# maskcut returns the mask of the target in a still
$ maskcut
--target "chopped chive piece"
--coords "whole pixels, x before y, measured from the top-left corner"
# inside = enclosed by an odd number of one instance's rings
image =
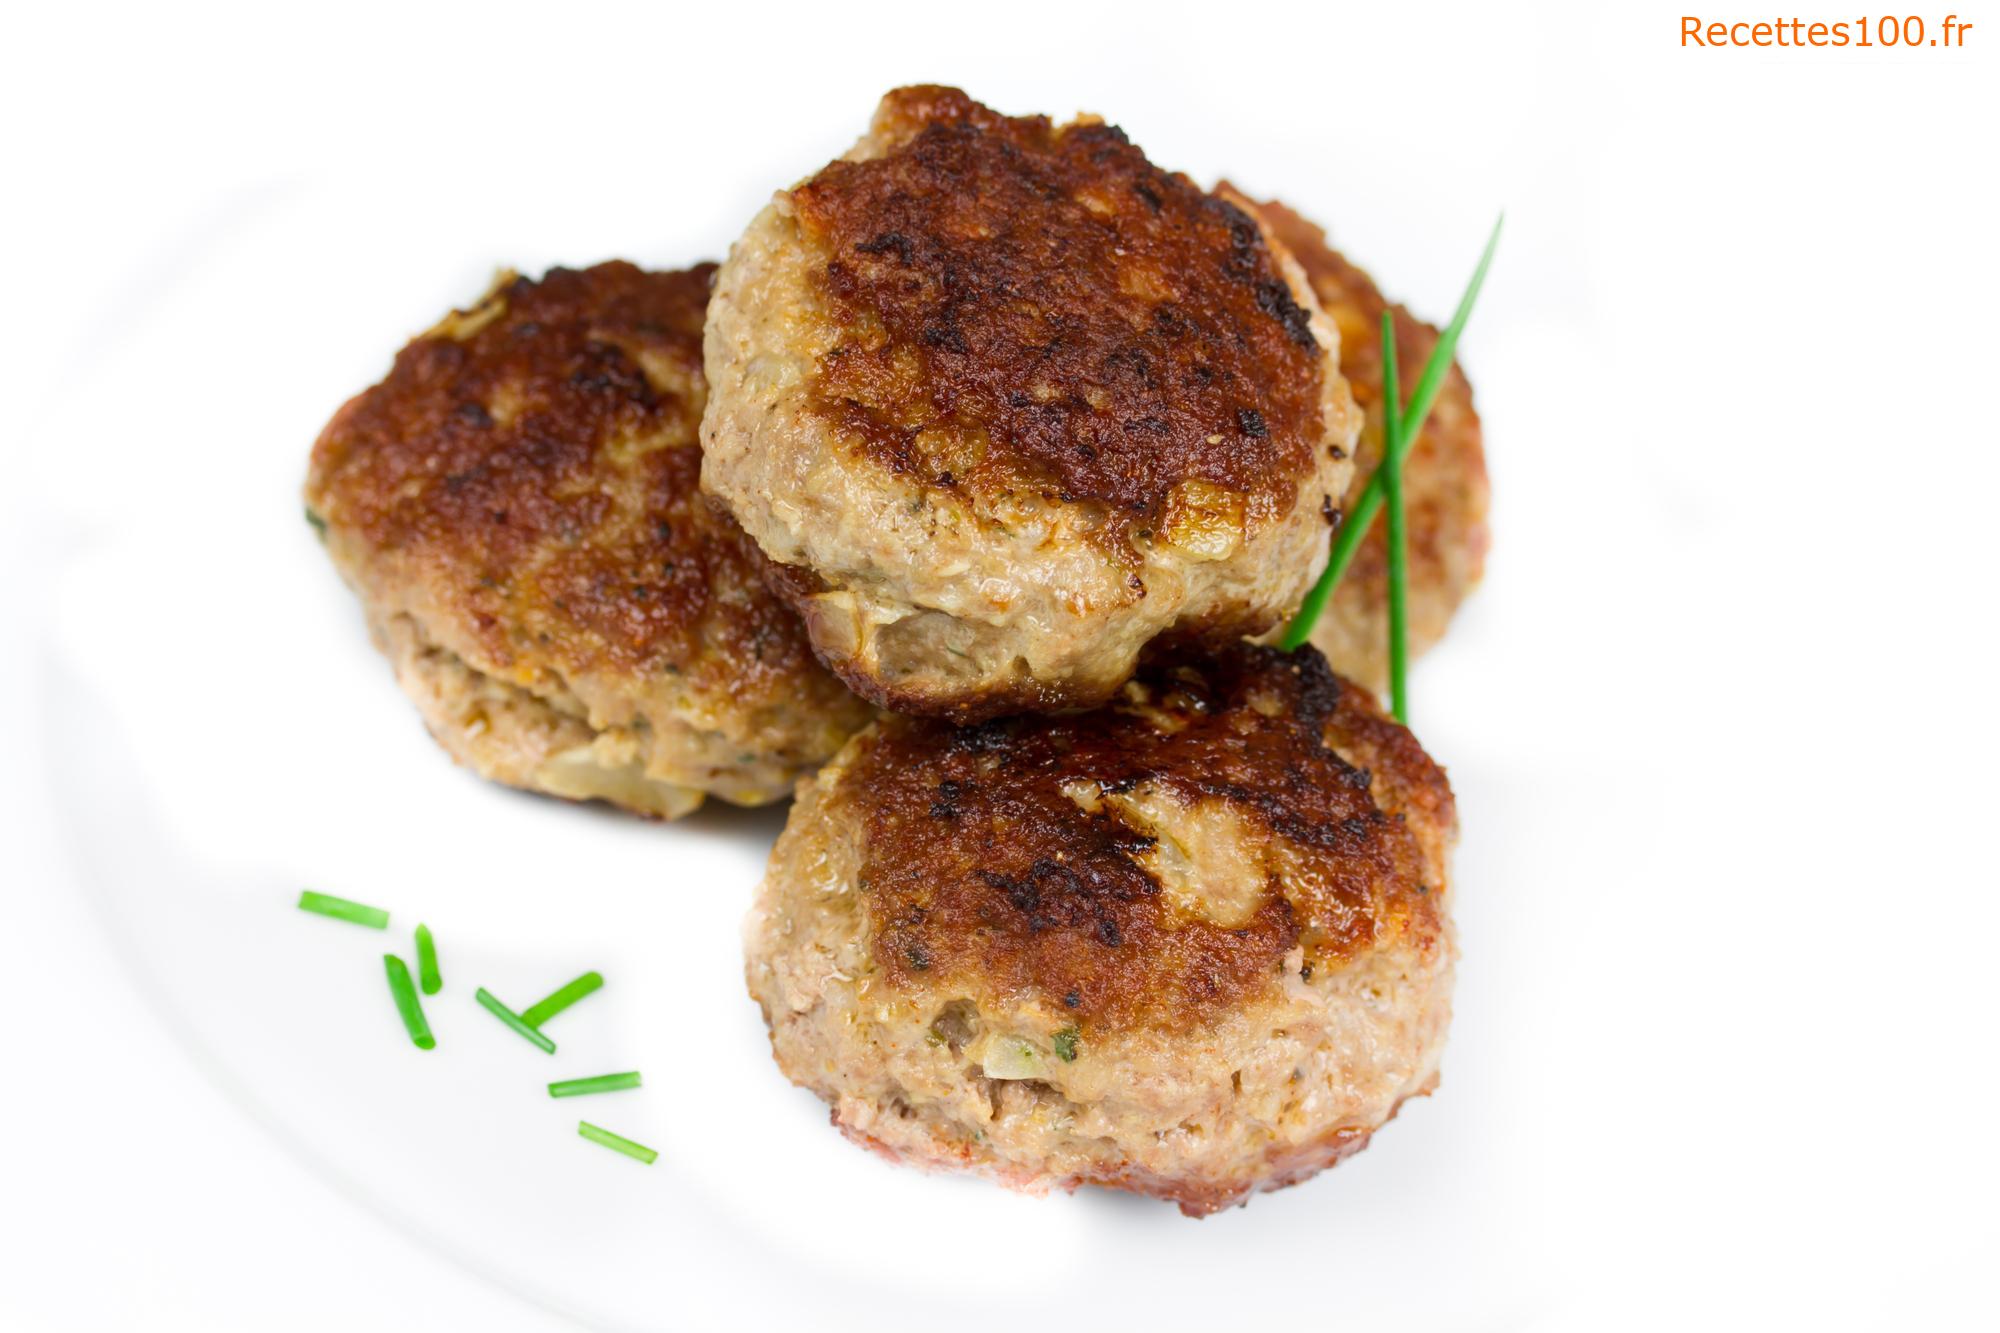
[[[547,1053],[553,1054],[556,1049],[555,1043],[537,1030],[521,1016],[514,1013],[482,987],[476,990],[476,1000],[509,1027]]]
[[[553,1082],[547,1086],[551,1097],[558,1098],[634,1089],[641,1087],[641,1074],[635,1071]]]
[[[327,529],[326,520],[309,506],[304,509],[304,518],[319,537],[324,539]]]
[[[1064,1062],[1072,1062],[1076,1059],[1079,1033],[1075,1027],[1067,1027],[1054,1034],[1052,1045],[1055,1054]]]
[[[1280,647],[1290,651],[1305,643],[1331,595],[1387,498],[1383,466],[1379,465],[1334,536],[1329,561],[1280,640]],[[1494,226],[1480,260],[1449,325],[1433,347],[1407,406],[1400,413],[1402,427],[1398,463],[1414,444],[1454,359],[1455,349],[1490,267],[1504,220],[1504,213]]]
[[[413,1042],[419,1049],[432,1050],[436,1044],[427,1022],[406,964],[397,956],[385,953],[384,961],[389,987],[401,1019]]]
[[[1391,312],[1382,313],[1385,433],[1384,457],[1380,466],[1385,485],[1387,512],[1389,656],[1392,712],[1398,722],[1409,724],[1407,681],[1407,539],[1402,478],[1404,457],[1398,370]]]
[[[418,964],[418,972],[421,988],[425,995],[435,995],[440,992],[442,984],[433,934],[426,925],[420,923],[415,929],[415,936]]]
[[[538,1028],[549,1019],[603,986],[603,979],[599,973],[592,971],[584,974],[522,1012],[520,1017],[532,1027]]]
[[[388,911],[337,897],[306,890],[301,893],[297,906],[302,910],[376,929],[385,929],[391,919]]]
[[[582,1137],[647,1164],[653,1163],[659,1155],[656,1151],[589,1123],[579,1121],[579,1132]]]

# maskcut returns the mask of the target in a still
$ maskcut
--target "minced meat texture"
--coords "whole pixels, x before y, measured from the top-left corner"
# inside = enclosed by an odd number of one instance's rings
[[[428,597],[498,664],[636,676],[684,672],[746,694],[776,688],[815,668],[801,626],[762,582],[765,560],[734,523],[712,510],[700,496],[698,428],[705,400],[701,337],[714,266],[656,273],[615,262],[512,281],[401,350],[386,380],[350,401],[327,427],[315,448],[308,500],[323,521],[380,576],[423,583]]]
[[[1251,514],[1288,509],[1321,441],[1324,356],[1255,221],[1233,204],[1153,165],[1115,126],[1087,122],[1056,129],[1046,117],[1005,118],[950,88],[918,87],[892,92],[875,128],[894,143],[882,157],[834,162],[791,194],[799,224],[824,253],[821,284],[841,337],[817,369],[816,400],[882,464],[931,484],[993,494],[1027,486],[1060,501],[1101,503],[1114,533],[1155,515],[1174,486],[1193,477],[1247,496]]]
[[[1119,702],[1087,715],[1011,718],[966,728],[900,717],[884,718],[878,738],[842,781],[866,828],[861,884],[872,927],[875,962],[893,988],[1015,996],[1032,991],[1072,1012],[1086,1037],[1096,1025],[1174,1029],[1195,1025],[1277,986],[1286,953],[1303,946],[1306,965],[1325,968],[1408,932],[1435,939],[1444,917],[1433,892],[1442,878],[1418,833],[1449,830],[1455,818],[1446,778],[1405,730],[1381,715],[1363,691],[1339,681],[1310,647],[1290,654],[1245,644],[1213,658],[1147,668]],[[1170,912],[1158,881],[1138,861],[1149,843],[1101,803],[1093,813],[1075,791],[1128,792],[1143,782],[1167,788],[1188,805],[1225,801],[1284,877],[1271,873],[1246,920],[1232,928]]]

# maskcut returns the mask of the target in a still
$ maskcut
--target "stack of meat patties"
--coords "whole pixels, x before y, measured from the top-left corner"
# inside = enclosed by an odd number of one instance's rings
[[[1433,1088],[1450,1011],[1452,794],[1442,771],[1375,700],[1386,666],[1386,560],[1372,533],[1305,649],[1263,646],[1326,564],[1330,534],[1380,458],[1381,294],[1300,216],[1158,168],[1113,125],[1000,115],[949,88],[895,90],[851,152],[774,198],[720,266],[651,273],[620,262],[501,281],[403,350],[386,380],[344,405],[316,444],[307,511],[434,736],[455,758],[495,781],[673,819],[714,795],[744,805],[798,795],[746,925],[747,975],[784,1073],[827,1099],[844,1134],[899,1161],[980,1171],[1026,1190],[1094,1184],[1158,1195],[1200,1215],[1307,1176],[1359,1149],[1405,1099]],[[1426,647],[1478,579],[1486,543],[1484,462],[1469,388],[1455,368],[1406,465],[1412,639]],[[1393,308],[1400,361],[1420,365],[1436,332]]]

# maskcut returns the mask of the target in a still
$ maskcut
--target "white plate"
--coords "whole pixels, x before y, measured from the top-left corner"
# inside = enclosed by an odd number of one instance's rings
[[[1953,50],[1687,50],[1664,6],[1154,6],[1075,5],[449,6],[355,0],[341,6],[25,6],[0,92],[7,141],[0,562],[4,907],[0,922],[0,1325],[12,1328],[715,1327],[1367,1328],[1993,1327],[1994,1063],[1993,694],[1991,381],[1994,187],[1960,129],[1994,122],[1993,33]],[[1416,676],[1417,730],[1452,772],[1465,829],[1455,869],[1464,956],[1442,1086],[1331,1174],[1207,1221],[1103,1193],[1038,1200],[895,1169],[848,1145],[775,1070],[739,975],[738,922],[781,813],[711,813],[669,828],[508,794],[457,772],[424,736],[299,514],[305,452],[327,415],[498,264],[714,258],[775,185],[840,151],[884,88],[916,77],[957,81],[1006,110],[1101,108],[1163,162],[1290,198],[1422,314],[1447,311],[1497,205],[1510,226],[1466,346],[1494,464],[1496,543],[1486,585]],[[438,931],[448,989],[430,1004],[439,1049],[415,1052],[389,1010],[378,957],[421,920]],[[521,1004],[588,967],[609,984],[550,1026],[562,1049],[545,1058],[472,1005],[476,984]],[[390,906],[386,938],[295,911],[304,886]],[[645,1090],[568,1104],[544,1096],[549,1078],[639,1067]],[[646,1168],[577,1139],[581,1115],[659,1148]]]
[[[46,770],[75,867],[115,948],[187,1054],[265,1131],[388,1224],[537,1304],[594,1323],[645,1328],[726,1308],[745,1323],[789,1318],[863,1326],[890,1300],[912,1297],[959,1327],[1000,1326],[1060,1308],[1234,1318],[1243,1266],[1309,1274],[1339,1255],[1351,1311],[1401,1312],[1439,1244],[1488,1233],[1488,1260],[1427,1302],[1439,1324],[1518,1295],[1480,1144],[1475,1044],[1451,1055],[1441,1098],[1413,1104],[1370,1150],[1326,1178],[1199,1224],[1165,1205],[1099,1192],[1042,1199],[889,1167],[832,1132],[823,1106],[779,1077],[742,981],[738,923],[784,811],[711,809],[671,827],[510,793],[457,771],[423,733],[307,527],[295,492],[318,421],[376,373],[405,330],[477,292],[481,266],[452,249],[455,219],[435,215],[401,249],[341,275],[326,299],[272,289],[289,254],[336,254],[356,207],[300,189],[264,197],[214,229],[181,271],[159,275],[159,305],[121,312],[129,336],[77,386],[107,414],[90,422],[98,439],[159,442],[120,455],[120,512],[57,577],[47,715],[72,719]],[[427,1005],[439,1046],[424,1054],[404,1040],[387,999],[380,959],[422,921],[437,933],[447,989]],[[558,1054],[536,1052],[474,1005],[475,985],[521,1006],[590,967],[609,984],[549,1026]],[[390,907],[386,935],[302,914],[292,904],[304,886]],[[643,1091],[558,1103],[542,1092],[545,1081],[629,1068],[645,1072]],[[580,1141],[580,1115],[660,1149],[650,1169]]]

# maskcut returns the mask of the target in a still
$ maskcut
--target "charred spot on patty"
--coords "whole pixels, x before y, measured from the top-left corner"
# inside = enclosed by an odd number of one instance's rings
[[[1011,719],[968,729],[903,717],[889,718],[843,780],[866,834],[859,883],[874,930],[874,958],[892,987],[939,986],[972,996],[1039,994],[1091,1026],[1180,1028],[1264,994],[1294,947],[1325,968],[1405,932],[1435,936],[1442,917],[1424,893],[1424,855],[1402,816],[1410,808],[1449,825],[1451,795],[1442,775],[1404,730],[1381,716],[1363,692],[1345,688],[1312,648],[1290,653],[1243,644],[1209,658],[1149,664],[1114,703],[1091,714]],[[1223,892],[1201,881],[1211,866],[1243,867],[1244,882]]]
[[[876,127],[893,141],[880,156],[834,162],[790,194],[796,219],[823,259],[817,273],[839,340],[818,366],[813,395],[821,410],[887,468],[926,477],[948,471],[969,492],[997,493],[1024,485],[1066,500],[1106,506],[1108,538],[1119,538],[1142,517],[1156,516],[1176,486],[1195,479],[1285,510],[1324,438],[1321,399],[1325,357],[1258,224],[1233,204],[1155,166],[1115,127],[1088,121],[1057,128],[1045,117],[1003,117],[951,88],[905,88],[889,95]]]

